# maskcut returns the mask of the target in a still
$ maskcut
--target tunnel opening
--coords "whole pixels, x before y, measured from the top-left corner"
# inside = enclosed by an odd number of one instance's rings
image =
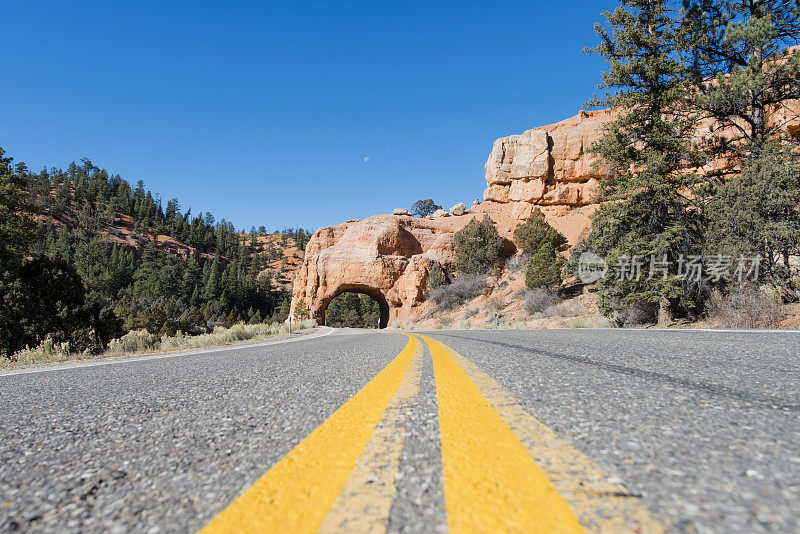
[[[387,301],[379,291],[364,289],[346,289],[339,292],[323,306],[324,321],[326,325],[341,328],[368,328],[383,329],[388,325],[389,313],[389,307]]]

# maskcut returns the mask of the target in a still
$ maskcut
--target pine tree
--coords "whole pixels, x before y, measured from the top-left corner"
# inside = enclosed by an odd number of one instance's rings
[[[684,52],[690,61],[697,90],[693,95],[693,110],[700,116],[714,121],[720,126],[706,136],[706,150],[710,159],[716,163],[713,176],[726,177],[724,183],[711,182],[718,189],[708,208],[708,253],[729,255],[743,252],[762,255],[764,272],[773,283],[786,285],[792,276],[792,256],[800,255],[800,234],[797,229],[797,210],[800,188],[797,173],[798,138],[787,135],[785,124],[800,117],[800,111],[791,103],[800,98],[800,51],[788,52],[787,46],[800,42],[800,3],[777,0],[695,0],[687,3],[684,19]]]
[[[543,287],[548,288],[555,288],[561,285],[563,280],[561,273],[562,261],[552,243],[546,242],[532,256],[528,264],[526,274],[526,287],[530,289]]]
[[[182,281],[183,295],[188,298],[192,299],[196,289],[202,282],[202,270],[199,264],[195,258],[192,255],[187,262]]]
[[[681,45],[691,71],[696,89],[693,95],[694,110],[703,117],[712,119],[719,125],[706,139],[711,156],[717,160],[728,158],[730,165],[722,167],[723,172],[737,172],[737,159],[755,159],[765,145],[776,138],[783,128],[787,118],[797,118],[798,112],[787,106],[787,102],[800,98],[800,53],[790,54],[786,47],[800,42],[800,5],[797,1],[775,0],[688,0],[686,4],[681,29]]]
[[[11,165],[12,159],[4,156],[5,152],[0,146],[0,262],[13,260],[20,261],[32,244],[35,237],[35,226],[26,215],[32,211],[27,191],[28,181],[25,175],[13,169]]]
[[[566,237],[548,223],[542,211],[536,208],[527,220],[523,223],[517,226],[514,231],[514,237],[516,245],[525,252],[529,254],[535,254],[543,246],[547,244],[551,244],[555,251],[563,250],[568,242]]]
[[[598,24],[594,27],[602,43],[589,51],[603,56],[609,65],[599,89],[610,90],[605,97],[594,99],[589,106],[615,108],[615,119],[606,126],[602,138],[590,149],[613,169],[601,185],[599,200],[615,202],[598,211],[593,219],[592,230],[580,248],[605,256],[613,263],[616,257],[662,258],[672,266],[666,276],[641,277],[622,288],[614,277],[608,277],[599,283],[601,310],[619,322],[627,309],[634,306],[651,310],[653,320],[657,310],[659,322],[668,321],[670,310],[677,308],[684,312],[692,311],[698,291],[681,281],[676,272],[680,256],[697,250],[700,240],[697,212],[692,205],[692,189],[698,184],[698,176],[686,170],[697,160],[689,142],[695,121],[684,113],[689,77],[678,55],[675,13],[670,11],[667,0],[622,0],[614,11],[604,13],[608,28]]]
[[[221,289],[219,266],[219,260],[215,259],[209,270],[209,274],[205,286],[203,298],[208,301],[217,299],[220,295]]]

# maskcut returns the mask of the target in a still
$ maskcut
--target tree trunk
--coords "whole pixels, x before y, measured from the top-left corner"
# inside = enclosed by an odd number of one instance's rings
[[[670,303],[668,298],[662,297],[659,302],[658,321],[657,326],[661,328],[667,327],[672,321],[672,314],[670,308]]]

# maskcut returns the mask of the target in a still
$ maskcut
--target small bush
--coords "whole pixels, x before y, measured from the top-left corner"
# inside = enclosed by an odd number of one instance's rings
[[[487,299],[487,303],[488,307],[492,310],[498,312],[505,308],[505,301],[502,296],[496,294]]]
[[[464,319],[468,319],[476,315],[477,315],[479,310],[476,308],[469,308],[465,311],[464,315]]]
[[[546,222],[544,214],[537,208],[526,221],[518,226],[514,231],[514,238],[517,245],[520,249],[529,254],[535,254],[544,246],[548,244],[552,246],[554,250],[558,251],[563,249],[568,242],[565,236]]]
[[[524,296],[524,310],[530,315],[542,312],[548,308],[556,305],[561,302],[561,298],[556,291],[545,288],[536,288],[526,292]]]
[[[482,220],[474,218],[463,228],[454,234],[454,244],[456,259],[456,270],[461,273],[470,274],[488,274],[497,270],[501,259],[501,255],[504,243],[498,232],[494,222],[487,214]]]
[[[441,286],[432,291],[430,297],[437,307],[444,309],[451,309],[457,306],[473,299],[481,294],[485,291],[487,283],[487,277],[484,275],[468,275],[456,278],[452,283]]]
[[[658,303],[640,303],[631,305],[622,310],[621,319],[622,326],[626,328],[632,328],[647,324],[652,324],[657,322],[658,318]]]
[[[434,263],[430,270],[429,270],[426,282],[426,292],[428,295],[437,288],[442,286],[447,283],[447,278],[445,273],[439,263]]]
[[[561,273],[562,263],[551,243],[547,243],[537,252],[530,259],[526,273],[526,286],[530,289],[544,287],[551,288],[559,286],[563,281]]]
[[[54,341],[49,334],[38,347],[32,348],[26,348],[14,354],[12,358],[13,363],[28,364],[62,360],[68,358],[72,351],[69,342],[65,342],[59,343]]]
[[[744,288],[730,293],[723,297],[722,301],[712,313],[719,319],[723,328],[742,328],[746,329],[763,328],[769,329],[777,328],[782,318],[782,313],[780,303],[777,298],[755,288]]]
[[[508,271],[515,272],[526,268],[530,258],[530,255],[520,250],[512,256],[506,264],[506,268]]]
[[[129,332],[120,338],[112,340],[109,345],[109,353],[130,353],[146,351],[154,349],[158,347],[159,343],[156,337],[145,330],[134,330]]]

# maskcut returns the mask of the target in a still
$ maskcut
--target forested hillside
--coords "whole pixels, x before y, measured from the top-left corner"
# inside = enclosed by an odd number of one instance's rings
[[[23,163],[14,164],[0,148],[0,220],[4,242],[0,248],[3,276],[0,285],[0,354],[10,357],[16,350],[41,343],[46,337],[71,344],[74,350],[101,351],[109,341],[128,330],[145,329],[155,335],[200,334],[221,323],[285,321],[292,274],[300,263],[310,231],[289,228],[270,234],[264,227],[239,232],[227,220],[216,221],[212,213],[182,211],[179,199],[170,199],[164,207],[159,197],[146,189],[141,179],[132,187],[123,177],[99,168],[86,159],[62,169],[53,168],[33,174]]]

